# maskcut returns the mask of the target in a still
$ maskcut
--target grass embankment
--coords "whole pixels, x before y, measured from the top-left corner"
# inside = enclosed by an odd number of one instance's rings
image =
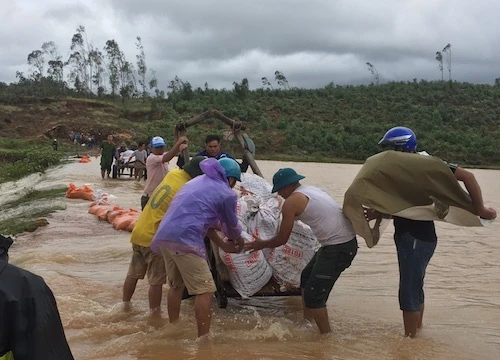
[[[0,137],[0,183],[19,179],[30,174],[43,171],[50,166],[58,164],[61,160],[63,153],[54,151],[49,145],[37,142],[31,142],[26,140]]]
[[[63,145],[69,131],[100,134],[102,140],[108,134],[115,134],[117,145],[123,140],[128,144],[159,135],[164,137],[171,146],[173,139],[173,127],[180,121],[189,119],[209,109],[217,109],[232,119],[242,121],[257,146],[257,159],[329,162],[360,162],[381,150],[377,143],[389,128],[399,125],[411,127],[417,134],[420,149],[451,162],[477,167],[491,168],[500,165],[500,86],[463,83],[416,81],[410,82],[389,83],[376,86],[336,86],[332,84],[320,89],[265,90],[261,89],[243,91],[192,88],[187,82],[169,95],[168,99],[157,98],[120,100],[109,96],[99,99],[69,98],[64,96],[40,97],[31,85],[23,92],[34,96],[22,97],[17,95],[22,85],[11,86],[0,93],[0,128],[4,136],[34,139],[46,134],[45,143],[54,134]],[[205,136],[210,133],[221,134],[230,128],[218,121],[212,120],[188,129],[190,150],[194,153],[203,148]],[[242,155],[237,142],[224,141],[223,148],[238,158]],[[64,94],[78,95],[70,90]]]
[[[11,202],[4,204],[0,213],[0,234],[9,235],[16,235],[23,232],[28,232],[35,231],[38,227],[48,225],[46,217],[55,211],[65,209],[65,205],[53,200],[62,199],[67,190],[65,187],[45,190],[31,190],[20,198]],[[29,205],[36,204],[36,210],[32,211]],[[4,216],[13,210],[15,215],[9,216]],[[15,212],[16,209],[21,209],[21,212]]]

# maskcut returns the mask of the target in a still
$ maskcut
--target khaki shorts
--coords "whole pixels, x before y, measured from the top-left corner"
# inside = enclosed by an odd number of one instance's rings
[[[149,247],[144,247],[133,243],[133,254],[131,262],[129,266],[128,276],[135,279],[144,279],[147,272],[148,281],[150,285],[161,285],[166,283],[166,275],[165,264],[162,256],[153,253]]]
[[[190,295],[199,295],[209,293],[215,293],[216,287],[210,270],[207,261],[199,256],[192,254],[178,254],[167,249],[162,249],[163,256],[169,281],[170,287],[177,288],[185,285]]]

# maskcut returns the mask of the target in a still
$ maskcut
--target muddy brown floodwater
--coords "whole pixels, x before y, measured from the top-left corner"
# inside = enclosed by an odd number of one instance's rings
[[[230,299],[228,309],[218,309],[215,300],[211,339],[208,343],[197,342],[192,298],[183,302],[180,323],[151,323],[148,319],[147,283],[139,282],[130,312],[124,311],[121,302],[121,291],[131,255],[128,232],[116,231],[106,222],[99,222],[95,216],[88,214],[89,201],[66,199],[67,209],[53,214],[48,226],[18,237],[10,252],[11,262],[44,277],[55,294],[68,340],[76,359],[400,359],[500,359],[500,221],[486,228],[463,228],[437,222],[438,247],[427,271],[426,282],[426,311],[423,330],[417,339],[402,338],[402,321],[397,299],[398,279],[397,258],[390,224],[376,248],[368,249],[361,238],[359,252],[352,265],[338,280],[328,302],[328,308],[334,333],[321,337],[316,330],[301,326],[301,303],[298,297],[272,298],[257,298],[246,301]],[[132,180],[101,180],[98,161],[93,158],[90,164],[74,163],[50,170],[43,177],[32,176],[16,184],[2,184],[0,203],[11,198],[13,189],[23,185],[41,188],[74,182],[78,186],[87,184],[115,195],[120,206],[139,208],[142,185]],[[323,187],[341,204],[344,193],[361,166],[357,165],[258,161],[268,181],[279,167],[291,166],[307,177],[303,183]],[[482,186],[487,205],[500,209],[499,170],[472,170]],[[166,295],[162,304],[166,318]]]

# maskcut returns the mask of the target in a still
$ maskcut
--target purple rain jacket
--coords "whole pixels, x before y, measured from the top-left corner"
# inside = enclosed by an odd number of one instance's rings
[[[236,211],[237,197],[228,184],[224,169],[215,158],[207,158],[200,163],[200,167],[204,174],[191,180],[182,187],[172,200],[165,215],[160,224],[150,246],[153,252],[161,255],[161,248],[165,248],[171,251],[184,254],[191,253],[206,258],[206,251],[204,243],[204,239],[209,229],[217,227],[220,222],[224,234],[230,239],[237,239],[241,234],[242,229],[238,222]]]

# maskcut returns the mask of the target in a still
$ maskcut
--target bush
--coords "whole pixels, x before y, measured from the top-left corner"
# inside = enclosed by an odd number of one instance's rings
[[[0,183],[2,182],[19,179],[32,173],[43,172],[47,167],[59,164],[61,154],[48,147],[38,146],[18,151],[16,154],[20,159],[12,163],[8,162],[3,164],[0,163]]]

